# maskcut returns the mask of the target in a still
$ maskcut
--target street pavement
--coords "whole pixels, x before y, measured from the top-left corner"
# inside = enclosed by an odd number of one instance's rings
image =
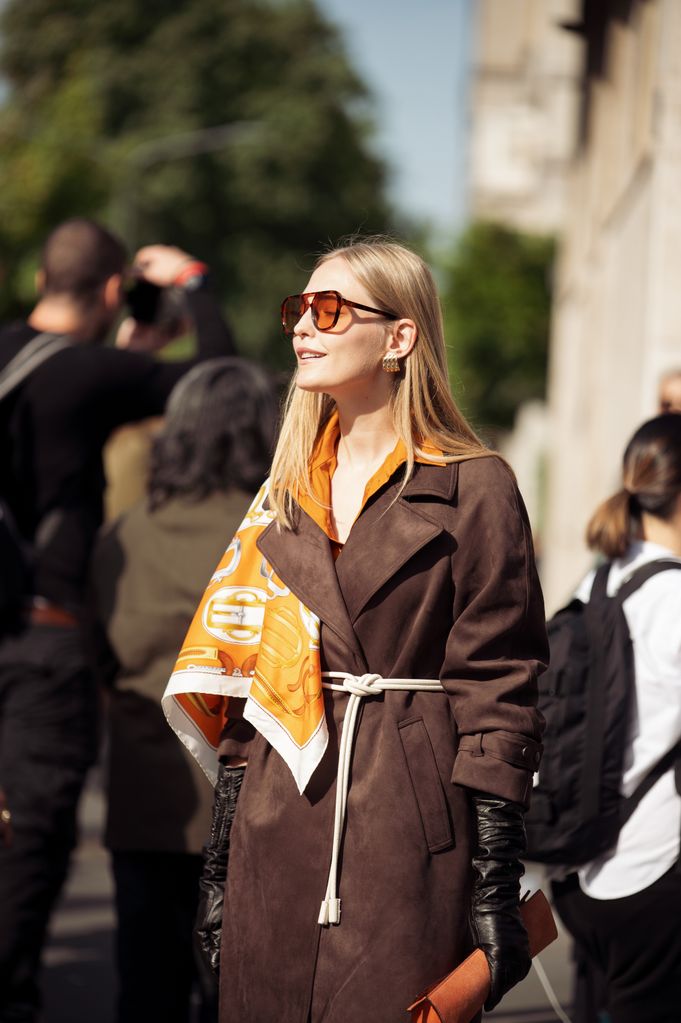
[[[44,960],[45,1023],[115,1023],[116,984],[114,962],[114,918],[108,854],[101,844],[104,807],[99,773],[96,769],[92,774],[82,800],[80,809],[81,837],[67,885],[52,923]],[[556,1023],[558,1017],[552,1010],[534,968],[525,980],[507,995],[496,1011],[483,1017],[491,1023]],[[571,989],[570,941],[560,930],[558,940],[541,954],[541,963],[563,1008],[569,1005]],[[257,1023],[277,1023],[273,1020]]]
[[[44,1023],[114,1023],[116,990],[114,959],[114,933],[113,890],[108,854],[101,844],[104,806],[99,771],[95,770],[91,775],[80,805],[80,841],[75,854],[69,879],[52,922],[44,959],[43,985],[45,998]]]

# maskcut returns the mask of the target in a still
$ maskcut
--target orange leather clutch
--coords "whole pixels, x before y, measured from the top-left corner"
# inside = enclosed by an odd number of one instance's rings
[[[453,971],[418,998],[408,1009],[411,1014],[411,1023],[469,1023],[482,1008],[489,992],[490,976],[486,957],[481,949],[476,949]],[[521,903],[521,914],[528,933],[531,956],[535,956],[557,938],[557,931],[551,908],[543,892],[538,891]]]

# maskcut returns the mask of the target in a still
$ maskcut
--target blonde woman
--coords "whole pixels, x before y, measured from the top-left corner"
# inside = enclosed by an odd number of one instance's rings
[[[204,954],[220,972],[220,1023],[398,1021],[425,988],[455,967],[478,944],[487,954],[492,980],[489,1008],[529,969],[527,939],[518,913],[519,859],[524,849],[523,814],[540,754],[540,720],[535,709],[535,678],[547,656],[543,609],[526,515],[510,469],[478,440],[450,397],[439,302],[431,273],[423,261],[402,245],[368,238],[322,255],[303,292],[282,302],[282,323],[298,362],[270,476],[209,583],[165,696],[168,718],[217,782],[212,836],[207,850],[198,933]]]

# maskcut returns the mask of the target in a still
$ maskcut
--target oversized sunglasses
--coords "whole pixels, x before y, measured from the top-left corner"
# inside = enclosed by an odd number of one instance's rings
[[[394,320],[399,318],[394,314],[347,299],[334,289],[288,296],[281,304],[281,317],[284,333],[288,336],[292,336],[296,325],[309,307],[311,311],[312,320],[315,327],[323,331],[329,331],[337,324],[342,307],[346,306],[379,314],[385,319]]]

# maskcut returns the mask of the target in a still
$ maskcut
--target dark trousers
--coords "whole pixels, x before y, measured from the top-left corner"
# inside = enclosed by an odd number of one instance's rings
[[[607,1009],[611,1023],[679,1023],[681,1015],[681,874],[676,866],[647,889],[628,897],[610,900],[596,900],[582,893],[575,875],[552,885],[553,902],[560,919],[576,943],[576,955],[588,980],[590,963],[594,968],[591,979],[596,981],[596,998],[603,1002],[590,1007],[593,1013],[600,1008]],[[578,1023],[596,1023],[597,1015],[586,1016],[584,1006]]]
[[[94,680],[84,658],[81,637],[76,629],[41,625],[2,641],[0,648],[0,786],[4,788],[11,813],[14,836],[11,847],[0,847],[0,1022],[33,1023],[39,1016],[41,998],[38,981],[42,950],[50,915],[67,874],[70,855],[76,840],[76,810],[86,773],[97,754],[97,695]]]
[[[202,867],[202,856],[187,853],[114,851],[112,857],[118,925],[116,942],[119,982],[118,1023],[147,1023],[157,1020],[167,1023],[190,1023],[192,990],[198,991],[198,980],[193,947],[193,933],[199,893],[198,883]],[[208,1003],[204,997],[199,1008],[198,1023],[209,1023],[217,1019],[217,1002]]]

